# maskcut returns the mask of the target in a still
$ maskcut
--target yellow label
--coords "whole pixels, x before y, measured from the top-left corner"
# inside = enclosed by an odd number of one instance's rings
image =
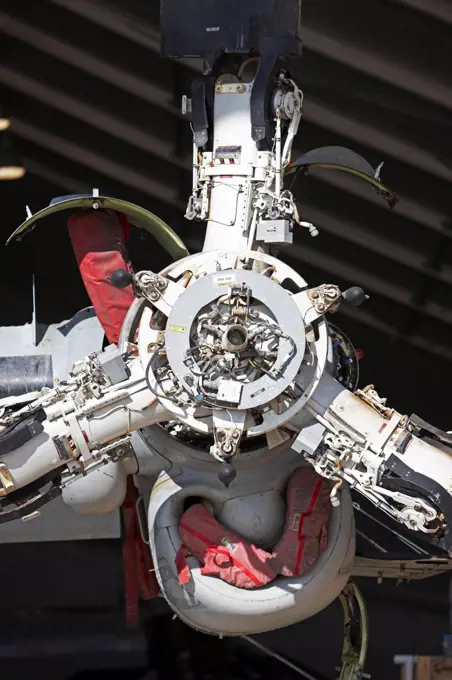
[[[186,332],[186,328],[182,326],[176,325],[171,325],[169,328],[169,330],[175,332],[184,333]]]

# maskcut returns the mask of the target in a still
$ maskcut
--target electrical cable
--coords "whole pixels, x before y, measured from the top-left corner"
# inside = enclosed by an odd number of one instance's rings
[[[158,394],[152,386],[151,384],[149,375],[152,368],[152,364],[155,358],[160,352],[165,351],[157,347],[153,352],[146,367],[145,372],[145,378],[146,384],[150,392],[158,399],[166,399],[178,406],[178,403],[171,395],[166,393]],[[157,384],[157,378],[156,381]]]

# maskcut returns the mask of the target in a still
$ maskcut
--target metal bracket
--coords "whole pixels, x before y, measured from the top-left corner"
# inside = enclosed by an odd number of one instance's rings
[[[14,491],[16,487],[10,473],[8,468],[4,463],[0,463],[0,482],[2,486],[0,489],[0,497],[8,494]]]
[[[374,387],[374,385],[368,385],[361,390],[357,390],[355,394],[375,410],[386,419],[390,419],[394,413],[394,409],[392,409],[386,406],[386,399],[379,396]]]
[[[323,314],[327,312],[336,312],[341,303],[341,292],[338,286],[330,284],[323,284],[307,291],[308,296],[313,303],[315,310],[319,313]]]
[[[224,461],[232,459],[238,453],[240,441],[243,433],[246,413],[238,411],[231,412],[227,411],[213,411],[214,433],[214,444],[211,448],[212,455],[218,460]]]
[[[396,579],[400,582],[407,582],[411,580],[420,580],[434,576],[443,573],[452,571],[452,559],[437,557],[429,557],[411,560],[401,560],[373,559],[358,557],[355,560],[352,570],[353,576],[376,578],[381,583],[384,578],[389,578]]]
[[[368,618],[366,606],[362,595],[357,585],[350,581],[339,596],[344,612],[344,640],[341,659],[342,661],[341,667],[335,670],[340,671],[339,680],[360,680],[372,677],[368,674],[364,673],[364,666],[366,661],[368,646]]]

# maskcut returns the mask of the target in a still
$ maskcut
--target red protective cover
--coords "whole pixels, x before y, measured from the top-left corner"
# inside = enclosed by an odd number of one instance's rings
[[[121,328],[126,314],[134,299],[131,286],[120,290],[111,284],[108,278],[117,268],[132,271],[125,242],[129,229],[127,218],[112,210],[90,210],[72,215],[68,220],[67,226],[81,275],[92,305],[110,343],[118,343]]]
[[[201,575],[217,575],[223,580],[239,588],[251,589],[266,585],[276,577],[276,573],[269,564],[271,555],[223,526],[199,503],[190,507],[182,516],[179,527],[180,535],[184,544],[176,559],[180,582],[185,584],[189,579],[189,573],[185,558],[190,553],[202,563]]]
[[[327,528],[331,512],[330,489],[328,483],[311,468],[298,468],[290,479],[287,490],[287,504],[285,528],[282,537],[274,549],[271,565],[280,574],[286,576],[298,576],[306,573],[312,569],[318,559],[320,552],[327,548]]]

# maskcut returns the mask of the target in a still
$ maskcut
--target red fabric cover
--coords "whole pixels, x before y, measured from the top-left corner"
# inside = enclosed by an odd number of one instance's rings
[[[136,627],[139,622],[139,599],[149,600],[157,596],[159,592],[159,586],[155,575],[149,546],[142,542],[137,511],[137,504],[138,492],[130,476],[127,482],[127,492],[122,508],[122,512],[124,532],[122,545],[123,549],[123,562],[125,582],[126,624],[131,627]]]
[[[287,490],[287,504],[285,528],[282,537],[273,550],[271,565],[279,574],[286,576],[298,576],[306,573],[312,569],[321,553],[327,546],[327,528],[331,512],[330,489],[327,481],[321,477],[311,468],[298,468],[290,479]]]
[[[176,559],[180,583],[190,580],[185,558],[190,553],[202,563],[201,575],[217,575],[223,580],[239,588],[251,589],[266,585],[276,577],[276,573],[269,564],[271,555],[223,526],[200,504],[192,505],[183,515],[179,525],[180,535],[184,544]]]
[[[123,227],[124,236],[126,241],[129,239],[130,233],[130,225],[127,216],[122,213],[117,213],[121,223]]]
[[[127,219],[112,210],[91,210],[73,215],[68,219],[67,226],[81,275],[92,305],[110,343],[117,344],[124,318],[134,298],[131,286],[119,290],[111,284],[108,278],[116,269],[131,269],[125,242],[125,232],[129,229]]]

